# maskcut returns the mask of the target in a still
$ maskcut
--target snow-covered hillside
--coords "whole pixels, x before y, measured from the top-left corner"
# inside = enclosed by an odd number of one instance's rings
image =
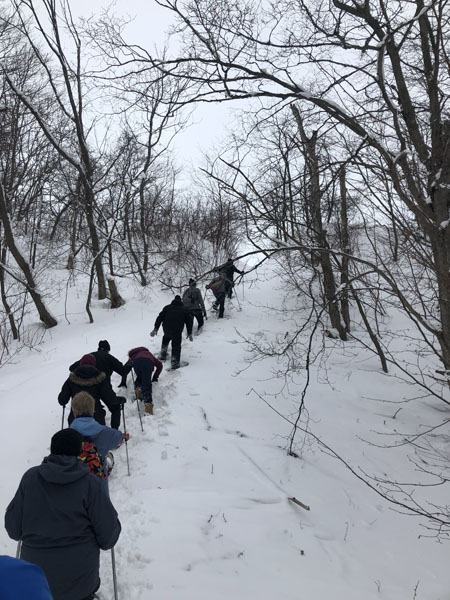
[[[273,358],[247,364],[247,349],[242,337],[286,330],[284,316],[261,305],[280,306],[282,290],[272,278],[238,287],[238,300],[226,305],[226,319],[220,321],[211,313],[202,334],[183,342],[182,357],[191,364],[175,372],[164,371],[154,388],[155,416],[145,416],[141,430],[129,379],[126,424],[132,437],[128,445],[131,473],[128,477],[125,446],[115,452],[116,464],[110,482],[111,497],[124,528],[115,551],[120,600],[377,600],[450,600],[450,573],[447,569],[449,547],[424,536],[418,520],[395,513],[386,502],[357,479],[340,462],[320,450],[314,439],[298,437],[298,459],[286,455],[286,437],[292,427],[257,396],[263,393],[278,412],[295,419],[298,396],[278,392],[282,385],[271,377]],[[109,340],[113,354],[123,361],[130,347],[145,345],[156,352],[162,339],[148,337],[159,310],[174,297],[161,292],[145,295],[132,284],[120,283],[127,304],[114,312],[99,303],[93,307],[95,322],[90,326],[83,311],[84,297],[71,288],[66,322],[62,303],[51,307],[61,323],[47,333],[41,346],[24,352],[1,369],[0,408],[2,427],[2,476],[0,482],[0,504],[4,512],[25,470],[41,461],[48,452],[51,435],[61,427],[61,411],[56,398],[73,361],[96,349],[99,339]],[[427,408],[418,402],[393,417],[398,407],[380,403],[379,399],[400,399],[406,396],[406,385],[382,374],[375,357],[334,351],[327,362],[328,384],[313,376],[307,399],[311,430],[357,469],[361,466],[370,473],[406,473],[405,449],[387,450],[368,445],[364,440],[427,421]],[[102,553],[102,600],[113,599],[110,553]],[[1,551],[15,556],[16,544],[0,529]],[[287,500],[293,496],[311,508],[309,512]],[[444,504],[446,489],[440,488],[441,499]]]

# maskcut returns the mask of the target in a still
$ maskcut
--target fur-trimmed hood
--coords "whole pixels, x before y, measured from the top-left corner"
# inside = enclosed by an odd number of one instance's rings
[[[105,373],[100,371],[95,367],[88,365],[81,365],[74,370],[74,371],[70,373],[69,378],[71,382],[77,385],[85,387],[88,386],[93,386],[99,384],[104,381],[106,377]]]

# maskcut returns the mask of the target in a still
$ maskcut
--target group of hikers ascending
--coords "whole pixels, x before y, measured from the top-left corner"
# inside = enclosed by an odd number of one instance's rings
[[[63,408],[63,428],[65,407],[71,400],[71,408],[68,418],[68,428],[59,430],[51,439],[50,453],[41,464],[26,471],[5,513],[5,526],[9,536],[18,542],[18,560],[0,555],[0,599],[5,600],[24,598],[38,600],[93,600],[100,586],[99,568],[100,550],[111,550],[115,582],[114,547],[122,530],[118,515],[109,498],[108,477],[114,463],[111,451],[131,439],[125,429],[124,396],[117,396],[110,381],[113,372],[121,376],[120,387],[127,387],[127,376],[133,369],[136,398],[143,400],[146,414],[153,414],[152,384],[158,381],[171,343],[171,369],[182,367],[181,356],[182,333],[186,325],[188,339],[192,341],[193,322],[197,320],[197,334],[201,331],[207,315],[202,295],[194,279],[189,279],[189,286],[180,298],[178,294],[158,315],[150,335],[154,338],[162,324],[163,334],[160,356],[156,358],[146,347],[140,346],[130,350],[125,364],[113,356],[108,340],[100,340],[97,350],[83,356],[69,367],[70,372],[58,396],[58,402]],[[242,274],[229,259],[220,272],[205,288],[213,290],[219,319],[223,317],[225,297],[231,298],[234,272]],[[111,428],[105,425],[105,404],[111,414]],[[119,431],[122,413],[125,432]]]

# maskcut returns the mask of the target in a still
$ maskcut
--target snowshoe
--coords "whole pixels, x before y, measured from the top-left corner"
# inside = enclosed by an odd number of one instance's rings
[[[111,472],[112,472],[115,462],[114,457],[112,452],[108,452],[106,456],[106,467],[107,477],[109,477]]]
[[[180,361],[180,363],[173,363],[169,369],[166,370],[171,371],[176,370],[179,368],[184,367],[189,365],[189,362],[185,361]]]

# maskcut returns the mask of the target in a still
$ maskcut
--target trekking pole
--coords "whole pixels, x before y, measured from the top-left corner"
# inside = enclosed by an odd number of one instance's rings
[[[238,310],[241,311],[242,311],[241,303],[240,302],[238,297],[237,292],[235,292],[234,297],[236,298],[238,305]]]
[[[65,409],[65,405],[61,408],[63,408],[62,415],[61,430],[64,429],[64,419]]]
[[[130,471],[129,458],[127,442],[128,442],[127,437],[126,425],[124,408],[124,404],[121,405],[121,406],[123,421],[125,440],[126,452],[127,462],[128,472],[128,476],[130,476]]]
[[[21,551],[22,542],[20,539],[17,544],[16,557],[18,559],[20,559]]]
[[[139,401],[136,395],[136,392],[135,392],[137,408],[139,418],[141,427],[141,431],[144,432],[143,424],[140,410]],[[132,370],[132,377],[134,390],[136,390],[135,385],[135,380],[134,375]]]
[[[112,570],[113,578],[114,598],[115,600],[119,600],[118,599],[117,580],[115,559],[114,548],[111,549]]]

